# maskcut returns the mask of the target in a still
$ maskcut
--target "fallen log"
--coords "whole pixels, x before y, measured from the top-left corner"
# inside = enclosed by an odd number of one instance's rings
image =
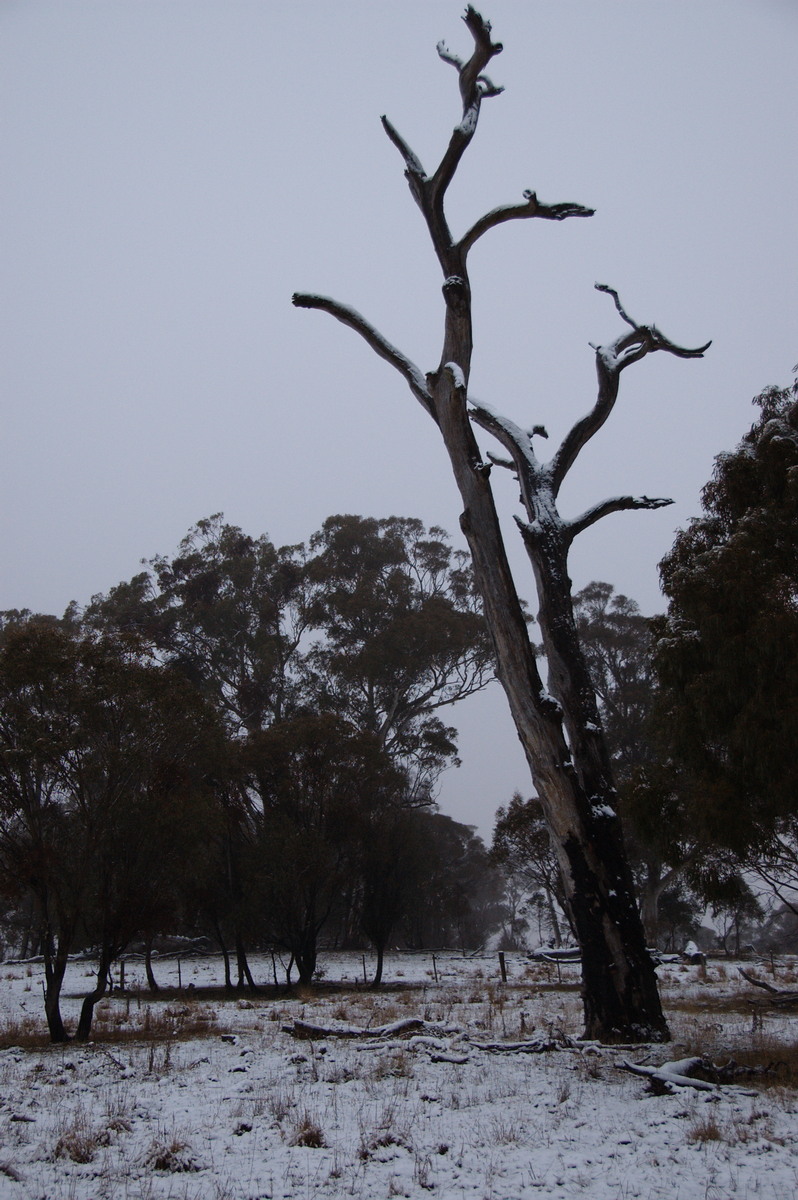
[[[538,1054],[564,1049],[570,1049],[575,1047],[576,1043],[564,1034],[553,1038],[541,1038],[519,1042],[485,1042],[471,1041],[470,1043],[474,1048],[490,1053],[515,1053]]]
[[[540,949],[530,953],[529,958],[532,961],[537,961],[557,963],[577,963],[581,962],[581,949],[577,947],[575,948],[558,948]]]
[[[757,978],[744,969],[740,967],[739,972],[750,984],[766,991],[770,997],[769,1004],[775,1007],[790,1007],[798,1005],[798,991],[778,988],[769,982]]]
[[[705,1091],[717,1091],[722,1084],[736,1086],[736,1080],[769,1073],[772,1067],[756,1068],[742,1067],[731,1059],[724,1067],[698,1056],[665,1063],[658,1067],[624,1060],[616,1064],[618,1068],[648,1079],[650,1092],[656,1095],[673,1094],[677,1087],[688,1087]],[[738,1088],[744,1095],[757,1095],[755,1091]]]
[[[281,1030],[298,1039],[313,1040],[321,1040],[329,1038],[379,1038],[398,1037],[425,1028],[425,1021],[420,1018],[407,1018],[386,1025],[370,1028],[351,1026],[324,1026],[296,1019],[291,1025],[284,1025]]]
[[[651,1091],[655,1094],[672,1094],[676,1087],[691,1087],[699,1090],[712,1091],[717,1090],[717,1084],[696,1077],[690,1073],[698,1068],[703,1060],[699,1058],[689,1058],[666,1063],[658,1067],[636,1064],[623,1060],[617,1064],[618,1068],[648,1079]]]

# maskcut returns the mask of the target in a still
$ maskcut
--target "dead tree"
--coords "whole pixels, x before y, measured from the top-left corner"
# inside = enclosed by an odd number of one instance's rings
[[[458,240],[450,233],[444,205],[447,189],[476,130],[482,100],[500,93],[483,72],[503,47],[491,40],[491,26],[470,6],[463,17],[475,44],[470,58],[464,62],[441,43],[437,52],[458,74],[464,112],[434,173],[428,174],[411,148],[385,116],[384,130],[401,155],[411,193],[424,218],[442,271],[446,321],[439,368],[426,375],[355,310],[326,296],[295,294],[294,305],[323,310],[354,330],[404,377],[411,391],[441,431],[462,501],[461,527],[468,542],[494,648],[497,668],[550,828],[562,872],[567,901],[582,950],[585,1036],[603,1041],[664,1040],[668,1037],[652,962],[647,951],[615,807],[616,794],[593,691],[575,629],[567,567],[568,550],[574,537],[604,516],[625,509],[656,508],[670,501],[626,496],[605,501],[571,522],[561,519],[555,502],[562,482],[586,443],[603,425],[615,404],[621,371],[656,349],[683,357],[699,357],[705,349],[681,350],[652,327],[640,326],[627,315],[613,290],[605,287],[628,329],[610,345],[597,347],[598,396],[590,412],[571,429],[549,463],[537,460],[532,439],[546,431],[522,428],[466,393],[472,357],[472,311],[467,263],[469,251],[480,238],[502,222],[533,218],[552,220],[592,216],[592,210],[574,203],[544,204],[529,190],[522,202],[498,207],[484,215]],[[506,555],[489,478],[493,464],[511,468],[518,477],[527,518],[518,524],[534,569],[540,602],[540,624],[549,672],[549,690],[543,685]],[[484,459],[474,436],[473,421],[498,439],[508,457]]]

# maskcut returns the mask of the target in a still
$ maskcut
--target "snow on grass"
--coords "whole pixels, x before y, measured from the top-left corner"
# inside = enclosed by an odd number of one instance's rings
[[[490,1053],[475,1044],[579,1034],[578,967],[526,963],[509,955],[510,983],[502,986],[494,957],[394,955],[387,964],[389,987],[376,994],[363,988],[361,956],[331,955],[319,989],[224,998],[217,961],[184,959],[179,994],[175,960],[162,960],[155,969],[165,993],[151,998],[129,963],[126,994],[115,993],[100,1004],[94,1044],[50,1047],[44,1037],[39,966],[0,965],[0,1197],[57,1200],[263,1200],[350,1197],[372,1200],[402,1196],[509,1200],[538,1196],[607,1200],[751,1197],[773,1200],[796,1194],[796,1090],[785,1085],[650,1097],[645,1082],[616,1068],[623,1058],[657,1064],[702,1052],[718,1059],[758,1049],[775,1059],[795,1044],[796,1017],[751,1014],[750,990],[730,964],[659,968],[675,1043],[635,1051],[587,1047],[540,1054]],[[425,1021],[427,1030],[399,1037],[296,1039],[282,1029],[298,1020],[329,1027],[377,1029],[411,1016]],[[66,980],[64,1014],[74,1021],[82,992],[90,987],[90,964],[74,964]],[[257,979],[271,980],[271,960],[253,960]]]

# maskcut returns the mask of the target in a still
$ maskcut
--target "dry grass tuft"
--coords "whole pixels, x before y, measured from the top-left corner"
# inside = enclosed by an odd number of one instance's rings
[[[155,1171],[174,1173],[194,1172],[200,1169],[188,1143],[175,1135],[169,1138],[161,1138],[153,1141],[144,1159],[143,1165]]]
[[[702,1144],[712,1141],[723,1141],[727,1138],[713,1113],[696,1119],[688,1131],[687,1138],[688,1142]]]
[[[324,1148],[328,1145],[325,1136],[317,1122],[305,1112],[298,1122],[290,1140],[290,1145],[311,1148]]]
[[[366,1141],[362,1141],[358,1151],[358,1158],[362,1161],[368,1161],[373,1158],[381,1158],[381,1153],[394,1147],[412,1152],[412,1147],[406,1139],[389,1131],[383,1131],[375,1134]]]
[[[91,1041],[102,1044],[119,1044],[141,1041],[163,1041],[186,1040],[224,1032],[226,1027],[219,1025],[217,1008],[195,1001],[185,1003],[168,1003],[161,1007],[148,1004],[140,1008],[127,1005],[123,1006],[106,1002],[96,1008],[92,1028]],[[37,1049],[51,1045],[44,1017],[24,1015],[16,1018],[6,1017],[0,1020],[0,1050],[16,1046],[26,1049]]]
[[[11,1047],[38,1048],[49,1044],[49,1039],[44,1021],[31,1016],[24,1016],[17,1018],[5,1017],[0,1022],[0,1049],[6,1049]]]
[[[753,1045],[735,1052],[735,1059],[740,1066],[747,1067],[761,1073],[751,1078],[751,1083],[761,1088],[784,1087],[791,1089],[798,1089],[798,1045],[793,1041],[787,1042],[777,1037],[765,1034],[756,1036]]]
[[[57,1140],[53,1154],[55,1158],[67,1158],[76,1163],[84,1164],[92,1162],[100,1143],[98,1133],[92,1130],[84,1113],[78,1113],[75,1117],[72,1124],[63,1131]]]
[[[700,1034],[693,1031],[690,1038],[685,1041],[684,1056],[709,1056],[722,1070],[727,1066],[740,1069],[739,1082],[762,1090],[777,1089],[798,1090],[798,1044],[784,1036],[767,1032],[759,1032],[749,1035],[743,1047],[731,1045],[727,1042],[720,1046],[709,1048],[707,1042],[701,1040]]]
[[[388,1051],[376,1059],[367,1072],[367,1077],[376,1082],[390,1078],[409,1079],[414,1076],[414,1065],[410,1053],[403,1049]]]

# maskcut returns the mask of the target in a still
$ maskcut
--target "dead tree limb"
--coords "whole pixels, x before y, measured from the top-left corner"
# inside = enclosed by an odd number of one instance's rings
[[[769,1004],[775,1007],[784,1008],[798,1006],[798,991],[778,988],[764,980],[760,980],[742,968],[738,968],[742,976],[751,984],[768,992],[770,997]]]
[[[691,1058],[662,1064],[659,1068],[640,1064],[634,1064],[624,1060],[617,1064],[618,1068],[648,1079],[653,1094],[670,1094],[678,1087],[687,1087],[707,1091],[717,1091],[717,1084],[695,1076],[689,1073],[699,1068],[703,1060],[699,1058]]]
[[[658,1067],[632,1063],[624,1060],[616,1064],[617,1068],[648,1079],[651,1093],[659,1095],[670,1094],[680,1087],[688,1087],[705,1091],[717,1091],[721,1085],[730,1085],[749,1096],[757,1093],[739,1087],[739,1080],[771,1074],[777,1064],[771,1064],[765,1067],[749,1067],[738,1065],[733,1059],[724,1065],[718,1065],[705,1058],[694,1056],[684,1059],[665,1063]]]
[[[295,1038],[309,1040],[319,1040],[329,1038],[358,1039],[365,1038],[371,1039],[397,1037],[414,1032],[425,1027],[425,1021],[420,1018],[407,1018],[386,1025],[370,1028],[351,1026],[323,1026],[297,1019],[290,1025],[283,1026],[282,1030]]]
[[[461,527],[469,546],[501,682],[546,815],[560,866],[568,908],[581,948],[586,1036],[605,1043],[665,1040],[668,1034],[634,896],[633,883],[614,806],[615,791],[591,682],[576,634],[566,559],[573,536],[605,516],[624,509],[657,507],[666,501],[627,497],[602,502],[569,525],[557,512],[556,499],[561,482],[588,440],[601,428],[614,406],[621,371],[648,353],[661,349],[681,357],[697,357],[705,350],[683,350],[655,330],[632,322],[611,288],[620,317],[632,328],[610,345],[596,350],[599,392],[592,410],[568,434],[550,463],[540,463],[532,448],[532,437],[546,435],[540,426],[525,430],[467,395],[473,348],[471,291],[467,253],[480,238],[503,222],[537,217],[548,221],[590,216],[593,210],[575,203],[541,204],[530,189],[522,203],[498,206],[479,218],[458,240],[450,232],[444,203],[448,187],[475,133],[483,100],[501,93],[484,71],[503,47],[492,39],[490,24],[470,5],[463,18],[474,43],[468,59],[439,44],[440,59],[457,71],[463,111],[436,169],[428,175],[417,154],[386,116],[382,127],[402,158],[410,191],[423,217],[442,272],[445,315],[441,355],[437,368],[425,375],[354,310],[333,300],[303,293],[294,296],[296,306],[322,309],[354,330],[405,377],[411,391],[435,421],[445,445],[462,502]],[[540,622],[549,669],[549,688],[542,682],[507,556],[489,479],[492,463],[513,468],[518,478],[527,519],[518,523],[535,573],[540,602]],[[483,456],[473,431],[476,423],[497,438],[509,457],[499,459]]]
[[[540,1038],[518,1042],[486,1042],[470,1041],[473,1047],[488,1053],[499,1053],[541,1054],[566,1049],[573,1049],[577,1047],[577,1043],[565,1035],[546,1038]]]

